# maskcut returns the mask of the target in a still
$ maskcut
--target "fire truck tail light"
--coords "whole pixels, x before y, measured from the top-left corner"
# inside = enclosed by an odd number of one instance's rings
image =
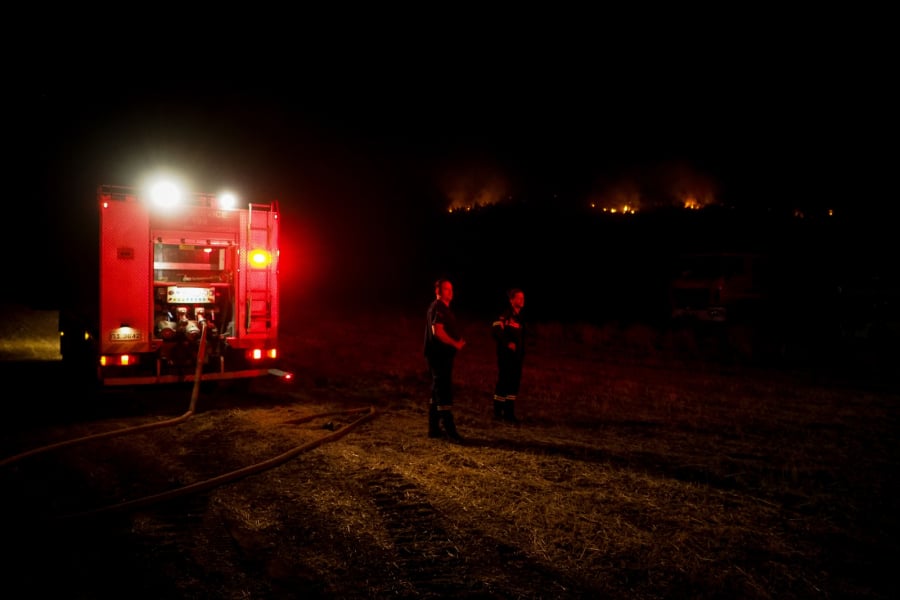
[[[255,348],[246,352],[246,357],[250,360],[256,361],[264,359],[273,359],[277,358],[277,349],[272,348],[268,349]]]
[[[122,355],[102,355],[100,358],[100,365],[104,367],[111,366],[128,366],[138,364],[138,357],[135,355],[130,355],[124,354]]]
[[[248,258],[250,266],[256,268],[264,268],[269,266],[272,261],[272,257],[271,253],[263,249],[254,249],[250,251]]]

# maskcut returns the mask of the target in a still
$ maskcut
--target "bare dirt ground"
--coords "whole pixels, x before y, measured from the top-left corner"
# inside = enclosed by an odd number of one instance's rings
[[[64,593],[71,598],[892,598],[900,591],[890,573],[897,550],[898,395],[892,379],[841,376],[829,369],[794,370],[763,368],[706,357],[698,346],[663,347],[652,332],[544,325],[530,347],[519,407],[520,427],[497,424],[489,418],[494,364],[484,324],[468,324],[469,344],[457,361],[457,421],[468,442],[462,446],[425,437],[428,380],[421,357],[421,315],[385,315],[360,322],[324,315],[285,335],[284,346],[298,379],[291,386],[268,378],[242,388],[200,390],[196,413],[186,416],[193,389],[129,390],[82,395],[64,379],[53,356],[0,361],[6,385],[0,475],[3,492],[4,581],[29,596]],[[143,430],[87,440],[24,456],[35,449],[137,426]]]

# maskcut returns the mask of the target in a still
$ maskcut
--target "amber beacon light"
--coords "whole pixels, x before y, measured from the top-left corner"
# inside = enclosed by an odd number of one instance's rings
[[[249,263],[251,267],[258,268],[264,268],[269,266],[272,261],[272,257],[271,253],[263,249],[252,249],[249,254]]]

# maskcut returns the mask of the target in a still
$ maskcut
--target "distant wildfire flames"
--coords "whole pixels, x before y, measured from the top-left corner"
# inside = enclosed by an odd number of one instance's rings
[[[626,204],[619,206],[600,206],[595,203],[591,203],[591,208],[601,210],[602,212],[614,214],[634,214],[639,211],[639,207]]]
[[[643,210],[672,206],[692,210],[698,210],[716,204],[715,185],[710,179],[697,173],[685,164],[660,166],[646,171],[623,175],[616,179],[603,178],[595,185],[595,190],[587,200],[591,209],[613,214],[634,214]],[[509,181],[499,170],[481,166],[469,168],[445,177],[442,182],[443,191],[448,201],[448,213],[465,212],[493,205],[512,198]]]
[[[509,196],[509,185],[505,177],[496,172],[491,172],[483,169],[474,169],[466,173],[444,178],[443,184],[444,192],[449,200],[448,212],[467,211],[496,204]]]
[[[697,210],[714,203],[710,200],[701,201],[697,198],[693,196],[689,196],[682,199],[681,206],[686,209],[693,210]]]
[[[696,210],[716,204],[714,183],[707,178],[698,174],[686,165],[679,164],[660,167],[644,172],[630,174],[613,181],[603,180],[597,185],[598,191],[590,201],[591,208],[610,213],[633,214],[641,210],[670,206],[674,206],[690,210]]]

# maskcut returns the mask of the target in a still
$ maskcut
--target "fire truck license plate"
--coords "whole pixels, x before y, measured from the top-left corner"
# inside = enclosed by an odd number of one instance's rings
[[[142,339],[142,335],[140,331],[135,331],[131,332],[114,332],[110,333],[110,341],[139,341]]]

